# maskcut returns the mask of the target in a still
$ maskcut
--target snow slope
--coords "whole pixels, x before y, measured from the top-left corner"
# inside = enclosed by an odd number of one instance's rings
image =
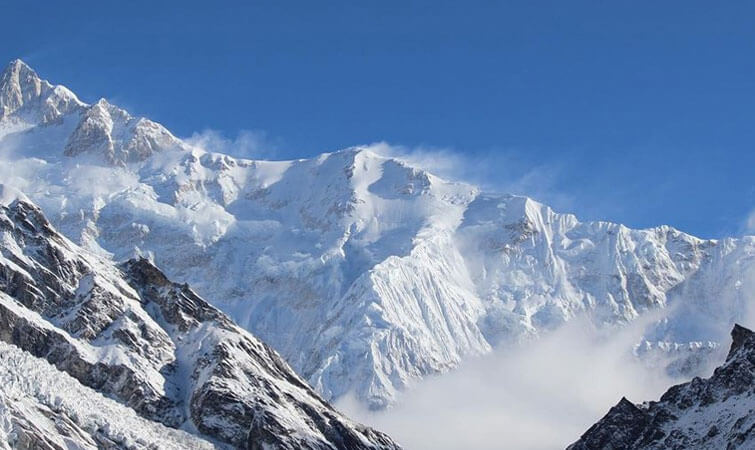
[[[350,392],[374,408],[388,405],[415,379],[457,367],[464,358],[489,352],[492,347],[535,337],[586,310],[598,324],[609,326],[625,323],[650,310],[669,307],[670,317],[649,333],[638,353],[678,359],[673,367],[694,374],[699,348],[714,350],[734,321],[750,313],[754,264],[755,239],[702,240],[665,226],[640,231],[607,222],[583,222],[525,197],[481,192],[475,185],[446,181],[394,158],[385,158],[363,146],[296,161],[250,161],[211,152],[178,139],[156,123],[134,117],[103,100],[89,106],[72,100],[58,110],[54,123],[42,120],[50,89],[34,90],[33,86],[49,86],[22,63],[14,62],[4,71],[0,102],[7,112],[0,121],[0,178],[38,203],[61,233],[93,252],[120,261],[137,256],[148,256],[172,278],[189,284],[244,327],[272,346],[329,401]]]

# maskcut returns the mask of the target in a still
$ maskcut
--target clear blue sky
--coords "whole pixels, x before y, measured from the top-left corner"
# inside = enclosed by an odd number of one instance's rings
[[[181,137],[210,127],[232,137],[243,130],[264,130],[280,158],[303,157],[352,145],[384,140],[394,144],[454,149],[473,162],[467,171],[493,185],[507,186],[526,173],[525,191],[588,219],[608,219],[639,227],[666,223],[707,238],[742,233],[746,217],[755,206],[755,25],[755,6],[746,2],[410,2],[254,2],[254,6],[230,2],[12,2],[2,4],[0,59],[22,58],[49,80],[66,85],[87,102],[103,97],[162,123]]]

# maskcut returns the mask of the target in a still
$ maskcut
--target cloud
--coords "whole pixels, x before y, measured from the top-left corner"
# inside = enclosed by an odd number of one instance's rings
[[[455,449],[462,448],[489,449],[512,448],[541,449],[564,448],[576,439],[624,396],[635,402],[656,399],[673,381],[659,368],[647,367],[631,353],[632,345],[638,342],[651,317],[622,329],[600,330],[594,328],[587,319],[578,318],[527,346],[502,348],[483,358],[467,363],[457,371],[423,381],[407,392],[399,405],[388,411],[370,412],[362,408],[351,398],[342,399],[336,406],[356,418],[390,434],[409,449]]]
[[[266,132],[259,130],[243,130],[238,133],[235,138],[229,138],[220,131],[209,129],[200,132],[196,132],[188,138],[184,139],[186,143],[210,152],[222,153],[240,158],[251,159],[275,159],[279,150],[278,142],[269,138]]]
[[[755,209],[753,209],[746,218],[744,222],[743,230],[743,234],[750,235],[755,235]]]
[[[552,161],[548,163],[535,163],[522,157],[522,152],[500,150],[480,153],[465,153],[453,149],[421,146],[417,147],[409,147],[380,142],[367,147],[380,155],[401,160],[410,165],[424,169],[447,180],[471,183],[480,186],[484,191],[524,195],[544,203],[561,212],[570,212],[576,205],[575,198],[562,189],[561,182],[566,175],[566,164],[562,161]]]

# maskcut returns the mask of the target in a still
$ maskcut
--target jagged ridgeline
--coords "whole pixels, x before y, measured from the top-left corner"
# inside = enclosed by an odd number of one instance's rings
[[[736,324],[731,333],[733,341],[725,362],[707,379],[695,378],[690,382],[671,387],[659,400],[636,405],[624,398],[572,445],[568,450],[619,449],[755,449],[755,333]]]
[[[87,105],[67,89],[44,81],[24,63],[15,60],[0,76],[0,178],[27,193],[62,234],[93,253],[121,262],[144,254],[176,281],[185,282],[247,330],[271,345],[328,401],[350,392],[373,409],[390,405],[411,381],[455,368],[467,357],[488,353],[497,346],[532,337],[586,312],[599,326],[621,325],[653,310],[674,306],[672,315],[650,332],[638,353],[666,362],[670,371],[693,375],[752,301],[755,242],[754,238],[703,240],[666,226],[638,231],[608,222],[583,222],[524,197],[482,192],[474,185],[447,181],[399,160],[359,147],[297,161],[251,161],[209,151],[200,142],[178,139],[158,123],[136,117],[103,100]]]
[[[311,449],[394,449],[399,447],[386,435],[355,423],[337,412],[297,375],[275,351],[238,326],[184,284],[173,283],[147,259],[132,259],[118,265],[84,250],[59,234],[36,205],[21,194],[0,185],[0,342],[0,440],[15,448],[191,448],[213,447]]]

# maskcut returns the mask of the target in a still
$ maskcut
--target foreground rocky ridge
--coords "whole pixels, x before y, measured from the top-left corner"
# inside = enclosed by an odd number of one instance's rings
[[[331,401],[351,392],[375,409],[394,402],[402,389],[420,377],[453,369],[466,357],[488,353],[492,348],[534,337],[586,311],[598,325],[620,325],[652,310],[672,306],[670,316],[648,333],[638,352],[687,377],[697,373],[736,319],[743,317],[755,291],[755,238],[704,240],[665,226],[640,231],[607,222],[583,222],[524,197],[484,193],[474,186],[446,181],[397,159],[382,156],[367,148],[355,148],[298,161],[252,161],[210,152],[200,142],[182,141],[154,122],[137,118],[103,100],[87,106],[61,87],[51,87],[20,61],[9,65],[0,92],[0,149],[6,149],[0,171],[3,181],[26,192],[64,235],[96,254],[119,261],[146,255],[172,279],[188,283],[245,328],[271,345],[324,397]]]
[[[574,443],[568,450],[617,449],[742,449],[755,447],[755,333],[736,324],[731,334],[733,341],[725,362],[707,379],[695,378],[690,382],[671,387],[659,400],[636,405],[624,398]]]
[[[276,352],[250,335],[184,285],[173,283],[146,259],[129,260],[118,267],[76,246],[57,232],[40,210],[21,194],[0,185],[0,340],[45,360],[92,390],[118,401],[146,418],[171,427],[197,431],[202,436],[240,448],[384,449],[399,448],[386,435],[351,422],[336,411],[298,377]],[[19,414],[11,403],[3,406],[23,430],[35,426],[33,419]],[[34,418],[41,412],[44,405],[35,408]]]

